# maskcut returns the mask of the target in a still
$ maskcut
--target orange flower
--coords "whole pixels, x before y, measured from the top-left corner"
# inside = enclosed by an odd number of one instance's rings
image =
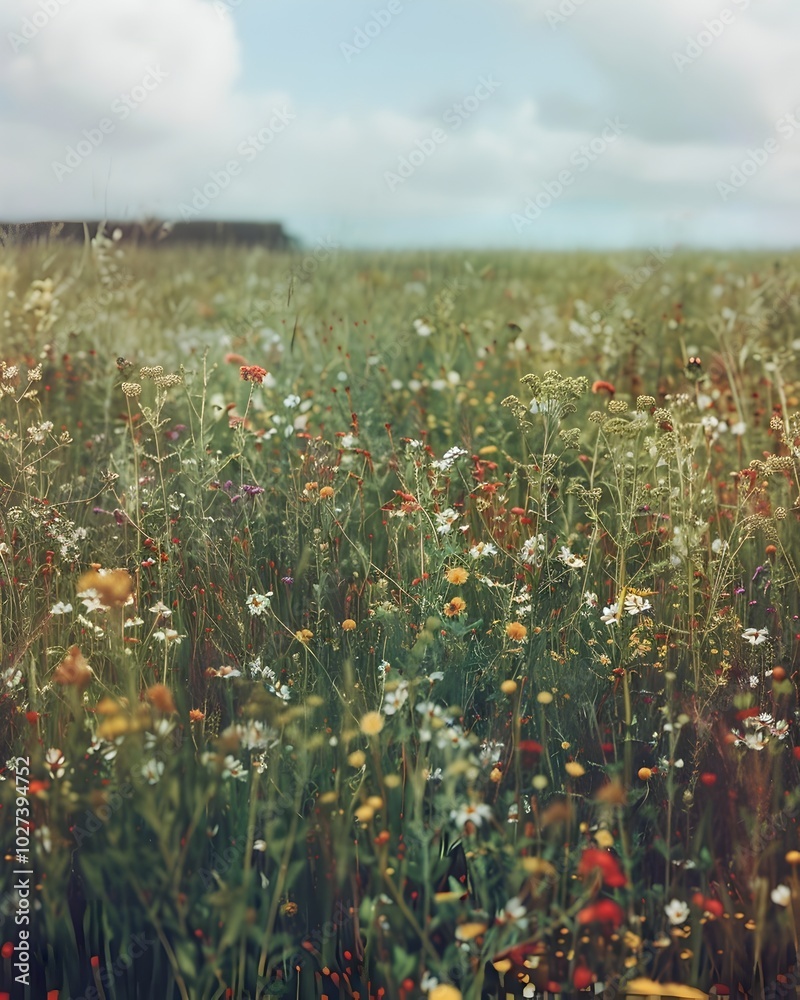
[[[189,717],[191,722],[199,722],[204,720],[205,716],[204,712],[198,709],[191,709],[189,712]]]
[[[303,644],[307,644],[313,637],[313,632],[310,630],[305,628],[295,632],[295,638]]]
[[[334,489],[329,486],[325,486],[320,489],[319,494],[320,498],[326,499],[332,497],[334,494]]]
[[[267,370],[257,365],[244,365],[240,367],[240,376],[243,381],[247,381],[259,384],[263,382],[264,377],[268,374]]]
[[[513,641],[522,642],[527,637],[527,628],[519,622],[510,622],[506,627],[506,635]]]
[[[461,597],[454,597],[446,604],[443,610],[444,615],[451,618],[456,617],[462,613],[466,608],[466,603]]]
[[[467,570],[461,567],[454,567],[447,570],[445,575],[448,582],[454,585],[461,585],[465,583],[469,577],[469,574]]]
[[[356,629],[357,623],[352,618],[346,618],[342,623],[342,627],[343,631],[352,631]]]
[[[117,569],[103,574],[94,569],[81,576],[78,582],[78,593],[94,590],[105,607],[121,608],[128,602],[133,590],[133,580],[131,576],[126,570]]]
[[[146,695],[151,704],[159,711],[165,714],[173,714],[176,710],[171,691],[164,684],[156,684],[147,689]]]
[[[72,645],[66,656],[56,669],[53,679],[56,684],[67,686],[74,686],[81,692],[87,688],[93,677],[93,672],[77,645]]]

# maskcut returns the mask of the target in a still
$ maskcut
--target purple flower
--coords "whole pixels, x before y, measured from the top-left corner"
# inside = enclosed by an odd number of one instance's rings
[[[243,484],[240,488],[241,492],[252,498],[264,492],[264,488],[257,485]]]
[[[281,577],[281,581],[288,586],[293,585],[294,581],[291,576],[285,576]]]

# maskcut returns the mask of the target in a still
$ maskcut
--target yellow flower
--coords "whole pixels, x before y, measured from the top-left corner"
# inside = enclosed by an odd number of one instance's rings
[[[348,757],[348,762],[352,767],[357,768],[363,767],[366,761],[366,756],[364,752],[360,750],[358,750],[351,753]]]
[[[527,628],[519,622],[510,622],[506,627],[506,635],[513,641],[521,642],[524,641],[527,635]]]
[[[517,682],[512,679],[507,679],[501,683],[500,688],[502,692],[507,695],[511,695],[515,693],[517,689]]]
[[[342,627],[343,631],[352,631],[356,629],[357,623],[352,618],[346,618],[342,623]]]
[[[453,986],[448,984],[439,984],[433,988],[428,995],[428,1000],[462,1000],[462,992]]]
[[[329,486],[325,486],[320,489],[319,494],[320,498],[326,499],[334,496],[334,489]]]
[[[565,763],[565,770],[570,777],[577,778],[582,776],[585,774],[585,770],[582,765],[577,762],[573,761]]]
[[[384,719],[380,712],[372,711],[365,714],[360,721],[360,729],[365,735],[374,736],[380,733],[384,725]]]
[[[466,608],[466,603],[461,597],[454,597],[445,606],[443,610],[444,615],[451,618],[456,617],[462,613]]]
[[[295,632],[295,637],[300,643],[307,644],[313,637],[313,632],[306,628],[304,628]]]
[[[375,811],[372,807],[367,804],[365,804],[356,809],[354,814],[359,823],[366,824],[370,822],[373,819]]]
[[[454,585],[461,585],[465,583],[469,577],[469,573],[466,569],[459,567],[454,567],[447,570],[445,575],[448,582]]]
[[[553,699],[552,693],[548,691],[541,691],[537,696],[537,700],[540,704],[545,705],[552,703]]]

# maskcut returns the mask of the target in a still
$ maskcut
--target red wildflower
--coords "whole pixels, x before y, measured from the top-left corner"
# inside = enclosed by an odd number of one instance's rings
[[[621,907],[611,899],[601,899],[578,912],[577,917],[578,924],[587,924],[592,923],[609,924],[614,928],[620,927],[624,919],[624,913]]]
[[[592,386],[592,392],[596,394],[603,391],[608,393],[612,397],[615,393],[615,388],[613,384],[607,381],[601,380],[596,380]]]
[[[601,873],[603,881],[607,886],[616,888],[626,886],[626,879],[615,857],[607,851],[597,848],[588,848],[583,852],[578,868],[578,875],[585,876],[592,874],[598,869]]]
[[[251,382],[261,384],[264,378],[269,373],[265,369],[257,365],[245,365],[240,367],[240,376],[242,380]]]
[[[588,967],[582,965],[576,967],[573,976],[573,984],[578,989],[585,989],[592,985],[596,977]]]

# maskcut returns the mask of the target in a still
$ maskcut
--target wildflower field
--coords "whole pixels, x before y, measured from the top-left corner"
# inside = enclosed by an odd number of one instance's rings
[[[0,827],[2,842],[0,998],[325,998],[466,1000],[600,989],[612,999],[645,980],[764,1000],[795,995],[800,911],[799,536],[800,406],[798,256],[670,252],[616,254],[354,254],[326,245],[289,255],[224,248],[138,248],[100,234],[84,247],[49,243],[0,249]]]

